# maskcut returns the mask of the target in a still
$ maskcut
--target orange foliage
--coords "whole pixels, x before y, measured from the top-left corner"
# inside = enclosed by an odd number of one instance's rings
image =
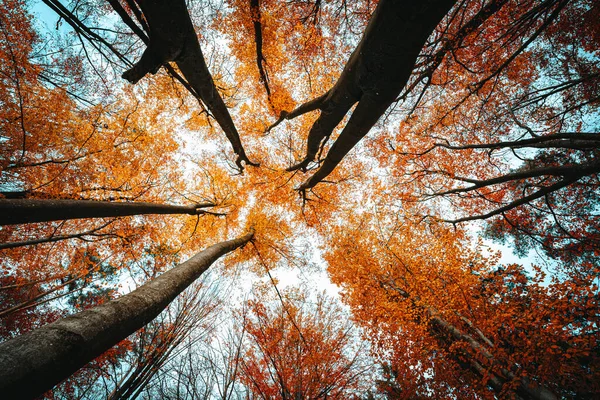
[[[399,218],[381,212],[363,214],[362,218],[333,231],[333,242],[326,252],[332,280],[343,287],[342,294],[360,325],[364,326],[375,347],[375,357],[387,366],[394,379],[379,388],[384,392],[394,389],[399,398],[413,398],[433,393],[435,398],[456,395],[462,398],[493,397],[491,388],[509,397],[524,392],[525,379],[563,396],[588,396],[598,391],[598,359],[594,353],[599,343],[595,334],[598,321],[593,311],[595,287],[586,285],[585,280],[554,280],[550,284],[544,283],[544,275],[538,267],[531,276],[521,267],[516,265],[497,268],[493,258],[485,258],[476,250],[469,249],[467,237],[442,225],[432,224],[423,229],[408,218]]]
[[[244,370],[239,381],[257,398],[349,398],[368,390],[359,378],[372,380],[380,396],[391,398],[460,398],[529,397],[542,387],[564,398],[595,398],[600,392],[598,325],[599,187],[598,121],[600,5],[593,1],[460,1],[432,34],[398,103],[323,182],[300,196],[296,189],[306,177],[284,170],[304,155],[307,136],[317,116],[311,112],[266,131],[280,114],[324,93],[334,83],[363,32],[376,1],[258,1],[260,19],[247,0],[228,0],[219,10],[202,6],[191,13],[213,76],[251,158],[262,165],[235,176],[230,147],[207,111],[198,112],[197,100],[169,76],[159,73],[135,86],[125,86],[93,73],[82,55],[64,55],[47,65],[33,55],[52,43],[34,30],[24,0],[4,0],[0,5],[0,190],[8,197],[162,202],[171,204],[214,203],[203,216],[147,216],[77,220],[1,227],[0,243],[81,234],[76,238],[0,251],[0,339],[8,338],[117,296],[124,276],[139,283],[152,278],[202,247],[254,228],[254,240],[225,260],[225,274],[262,279],[281,267],[308,273],[319,244],[331,280],[340,287],[353,319],[331,299],[291,290],[284,293],[284,304],[262,292],[247,304],[238,321],[248,340],[238,361]],[[515,265],[501,266],[462,221],[487,217],[486,236],[511,242],[524,254],[537,246],[561,263],[556,274],[545,276],[546,270]],[[126,53],[138,46],[117,24],[102,32]],[[109,7],[90,1],[81,6],[89,20],[103,22]],[[117,362],[133,345],[127,342],[95,362],[101,367]],[[99,377],[91,368],[63,387],[66,394]],[[256,22],[260,22],[266,83],[257,66]],[[489,4],[499,8],[472,31],[463,30]],[[566,179],[568,185],[507,209],[501,209]],[[42,79],[51,70],[66,81],[55,86]],[[378,373],[364,366],[368,354],[382,367]],[[339,134],[338,128],[320,149],[324,155]],[[86,84],[85,100],[70,89]],[[357,338],[352,322],[364,329],[364,338]]]
[[[363,350],[357,341],[356,335],[345,314],[335,302],[321,294],[315,300],[307,298],[305,293],[295,291],[288,291],[283,305],[276,300],[258,299],[247,302],[248,311],[242,317],[243,328],[249,339],[241,357],[241,382],[258,398],[276,398],[291,399],[300,398],[323,399],[348,399],[360,388],[358,379],[363,365],[360,354]]]

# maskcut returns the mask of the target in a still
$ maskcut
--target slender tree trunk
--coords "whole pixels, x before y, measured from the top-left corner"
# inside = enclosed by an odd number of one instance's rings
[[[242,237],[213,245],[181,264],[126,295],[97,307],[81,312],[0,344],[0,392],[3,398],[12,399],[27,399],[39,396],[68,377],[80,368],[152,320],[164,310],[172,300],[192,283],[220,257],[242,246],[252,239],[255,232],[251,232]]]
[[[254,31],[254,36],[256,51],[256,61],[260,79],[264,86],[266,91],[269,104],[272,109],[274,108],[271,96],[271,91],[269,85],[269,78],[265,66],[267,63],[263,51],[263,40],[260,4],[259,0],[250,0],[250,10]]]
[[[495,391],[500,393],[503,387],[503,382],[517,379],[519,384],[515,391],[517,395],[536,400],[557,400],[558,398],[549,389],[534,382],[525,377],[518,378],[498,361],[488,350],[469,334],[463,332],[454,325],[445,319],[435,310],[427,307],[426,312],[431,319],[431,325],[447,333],[455,340],[467,343],[474,351],[484,357],[489,363],[497,368],[500,367],[499,373],[487,370],[486,373],[490,375],[490,382]],[[474,355],[465,355],[473,370],[484,376],[481,372],[486,370],[482,370],[481,365],[474,357]]]
[[[203,102],[213,115],[223,130],[237,155],[236,164],[243,171],[243,163],[250,165],[258,165],[249,160],[242,145],[239,135],[227,108],[215,85],[207,66],[192,22],[184,0],[136,0],[142,11],[149,26],[149,44],[139,61],[130,69],[123,74],[123,78],[134,84],[148,73],[156,73],[162,65],[171,61],[175,62],[197,97]]]
[[[0,199],[0,225],[22,224],[27,223],[86,218],[114,217],[147,214],[186,214],[195,215],[204,213],[201,208],[214,206],[214,203],[204,203],[188,206],[182,206],[142,202],[116,202],[84,200],[4,199]]]
[[[427,316],[430,320],[430,328],[443,332],[452,338],[451,340],[467,343],[475,353],[481,355],[492,366],[500,369],[499,373],[490,370],[485,367],[476,359],[474,355],[466,352],[464,354],[470,367],[474,372],[482,377],[487,375],[489,380],[488,383],[497,393],[501,392],[506,381],[511,380],[518,380],[520,385],[511,393],[517,395],[536,400],[557,400],[557,397],[549,389],[534,382],[525,377],[518,378],[497,360],[491,352],[483,345],[469,334],[465,333],[447,320],[435,309],[424,305],[417,305],[414,301],[419,299],[418,296],[413,298],[408,292],[390,283],[380,282],[380,285],[385,289],[388,287],[408,301],[411,301],[413,306],[424,311]],[[485,342],[491,343],[483,334],[472,322],[462,317],[465,322],[470,328],[475,329],[481,337],[485,338]],[[436,332],[432,330],[431,333],[435,336]]]

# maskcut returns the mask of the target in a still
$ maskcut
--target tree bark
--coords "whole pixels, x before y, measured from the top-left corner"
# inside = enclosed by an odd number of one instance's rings
[[[267,64],[263,51],[263,42],[262,27],[260,5],[259,0],[250,0],[250,8],[251,18],[253,23],[256,52],[256,61],[260,79],[264,86],[266,91],[269,104],[273,110],[274,107],[271,96],[271,91],[269,85],[269,80],[267,72],[265,68],[266,62]]]
[[[0,392],[4,398],[26,399],[39,396],[69,376],[89,362],[137,330],[143,327],[165,309],[171,301],[191,284],[221,256],[242,246],[252,239],[254,234],[253,230],[245,236],[216,244],[197,254],[192,258],[128,294],[97,307],[81,312],[0,344]]]
[[[449,12],[455,1],[449,0],[412,1],[408,0],[381,0],[372,16],[360,42],[352,54],[338,80],[319,107],[321,114],[309,132],[306,157],[288,170],[306,169],[307,165],[313,160],[324,142],[354,104],[358,104],[349,121],[329,151],[321,167],[305,182],[298,189],[303,190],[313,187],[331,173],[344,156],[362,139],[395,100],[408,81],[417,58],[424,44],[444,16]]]
[[[39,199],[0,199],[0,225],[8,225],[61,220],[126,216],[148,214],[183,214],[196,215],[205,213],[201,208],[215,206],[211,203],[204,203],[188,206],[183,206],[142,202],[116,202],[87,200]]]
[[[175,61],[183,76],[200,99],[207,107],[220,125],[237,155],[236,164],[242,171],[244,162],[249,165],[258,165],[251,162],[246,155],[237,130],[226,106],[217,89],[207,66],[197,37],[184,0],[136,0],[141,9],[150,29],[149,36],[150,41],[140,60],[130,69],[123,74],[123,78],[132,83],[136,83],[148,73],[156,73],[162,65],[171,61]]]

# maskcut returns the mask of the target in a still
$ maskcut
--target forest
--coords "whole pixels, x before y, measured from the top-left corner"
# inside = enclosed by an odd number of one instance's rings
[[[589,0],[0,0],[0,397],[4,399],[180,399],[389,400],[412,399],[599,399],[600,391],[600,1]]]

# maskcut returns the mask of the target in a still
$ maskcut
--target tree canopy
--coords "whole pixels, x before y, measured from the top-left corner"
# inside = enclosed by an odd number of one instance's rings
[[[5,0],[0,3],[0,349],[0,365],[20,365],[0,375],[0,388],[16,397],[75,398],[205,398],[308,399],[521,398],[526,399],[597,398],[600,394],[600,197],[600,4],[593,0],[356,0]],[[520,258],[506,263],[497,249],[502,245]],[[212,283],[192,284],[204,273]]]

